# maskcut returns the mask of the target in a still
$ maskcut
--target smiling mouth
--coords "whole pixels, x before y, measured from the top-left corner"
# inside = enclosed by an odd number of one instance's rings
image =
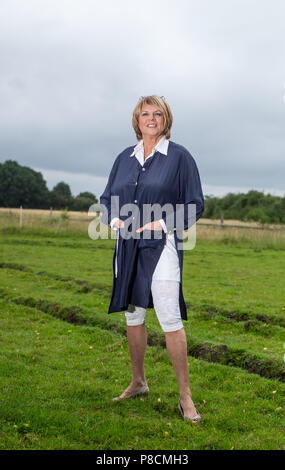
[[[147,125],[147,127],[156,127],[156,125]]]

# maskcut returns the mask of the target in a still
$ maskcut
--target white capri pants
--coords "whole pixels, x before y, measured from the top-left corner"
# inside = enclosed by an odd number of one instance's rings
[[[164,332],[171,332],[183,328],[183,325],[180,312],[179,301],[179,296],[180,282],[171,280],[154,280],[153,278],[151,286],[154,308],[159,322]],[[130,304],[127,311],[125,313],[127,324],[129,326],[137,326],[145,323],[146,309],[141,307]]]

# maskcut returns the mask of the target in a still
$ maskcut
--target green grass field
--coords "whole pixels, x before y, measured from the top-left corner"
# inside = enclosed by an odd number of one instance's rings
[[[107,314],[112,285],[112,265],[114,240],[91,240],[87,234],[74,231],[53,234],[43,230],[14,228],[0,232],[0,315],[1,319],[0,348],[0,449],[132,449],[140,450],[249,449],[285,449],[284,393],[285,389],[285,288],[285,251],[283,246],[233,240],[198,239],[195,249],[184,253],[183,285],[189,320],[184,323],[189,349],[190,384],[194,401],[204,420],[195,426],[183,421],[177,407],[179,394],[176,378],[165,347],[164,337],[153,309],[147,311],[148,345],[145,362],[146,375],[150,391],[148,396],[115,403],[111,399],[123,391],[130,382],[131,372],[124,313]]]

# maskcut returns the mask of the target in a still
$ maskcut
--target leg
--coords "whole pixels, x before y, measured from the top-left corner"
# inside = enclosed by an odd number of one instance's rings
[[[132,367],[132,383],[135,389],[146,384],[144,369],[144,360],[147,342],[147,336],[145,323],[141,325],[133,326],[127,326],[127,335],[131,361]]]
[[[147,342],[147,336],[145,324],[145,316],[146,310],[143,308],[130,305],[127,312],[125,314],[127,321],[127,334],[132,370],[132,379],[131,383],[127,388],[120,396],[119,398],[127,398],[142,387],[146,386],[146,382],[144,370],[144,360]]]
[[[187,352],[187,343],[186,336],[184,328],[176,331],[169,332],[165,332],[167,350],[170,358],[172,362],[177,379],[180,391],[180,396],[181,404],[183,408],[185,417],[189,417],[191,418],[197,415],[197,411],[192,400],[189,385],[189,372]]]
[[[180,396],[181,404],[183,408],[185,417],[194,417],[197,413],[193,402],[191,396],[189,385],[189,372],[187,350],[187,343],[185,331],[181,319],[179,303],[179,293],[180,283],[175,281],[152,280],[152,292],[155,310],[159,321],[162,328],[165,333],[167,350],[173,366],[177,379],[180,392]]]

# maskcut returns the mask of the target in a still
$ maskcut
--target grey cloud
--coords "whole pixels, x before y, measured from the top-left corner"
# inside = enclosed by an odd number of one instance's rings
[[[186,146],[196,159],[204,185],[210,186],[275,188],[284,188],[284,123],[285,103],[283,99],[285,78],[284,51],[284,3],[252,0],[178,1],[137,2],[124,0],[119,2],[34,0],[24,1],[7,0],[0,3],[0,116],[1,124],[0,147],[0,161],[10,158],[32,167],[100,178],[107,177],[114,159],[122,149],[137,142],[131,124],[131,113],[140,95],[155,93],[165,95],[175,115],[171,139]]]

